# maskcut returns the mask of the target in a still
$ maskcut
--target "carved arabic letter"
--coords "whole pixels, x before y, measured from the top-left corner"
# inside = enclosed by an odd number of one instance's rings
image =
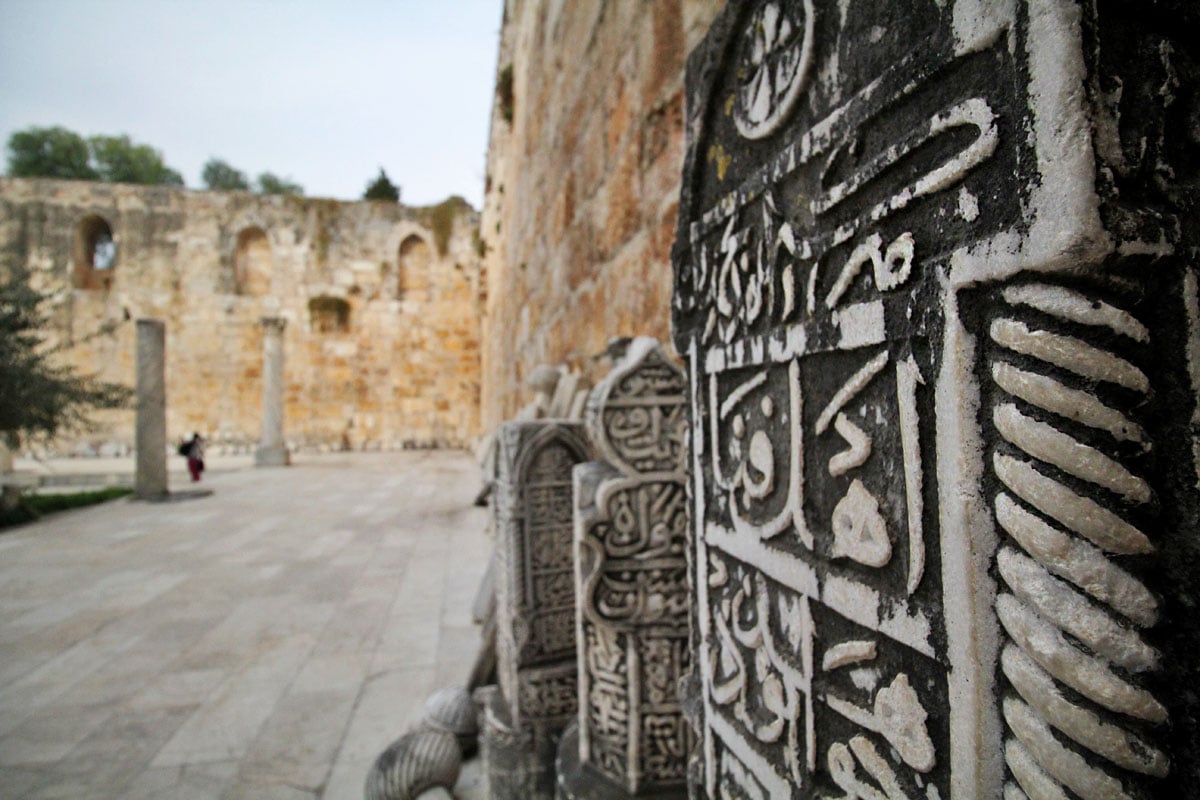
[[[745,668],[740,654],[727,625],[723,614],[717,613],[714,618],[720,645],[710,651],[710,664],[713,677],[711,695],[714,703],[718,705],[726,705],[733,702],[744,694],[745,686]]]
[[[881,291],[887,291],[895,288],[907,281],[911,273],[914,256],[914,244],[911,232],[906,232],[891,242],[888,246],[882,260],[874,263],[874,276],[877,289]]]
[[[864,265],[870,261],[874,274],[879,274],[883,268],[882,238],[878,233],[874,233],[852,251],[827,297],[825,303],[827,308],[832,309],[836,307]]]
[[[879,510],[879,504],[875,497],[868,491],[859,479],[854,479],[846,494],[835,506],[831,521],[834,537],[832,552],[834,558],[846,557],[864,565],[878,568],[887,564],[891,557],[891,544],[887,533],[886,524]]]
[[[760,500],[766,497],[774,488],[775,465],[771,441],[767,434],[761,430],[755,432],[751,438],[746,465],[742,473],[742,484],[746,495],[751,498]]]
[[[735,126],[741,135],[749,139],[762,139],[776,132],[786,120],[807,83],[813,54],[814,14],[812,0],[804,0],[803,5],[770,3],[763,7],[746,28],[746,41],[738,72],[741,79],[735,98],[733,114]]]
[[[846,441],[849,445],[848,449],[837,454],[831,458],[828,467],[830,475],[836,477],[865,463],[871,453],[871,438],[840,411],[834,421],[834,428]]]
[[[822,661],[822,671],[829,671],[853,664],[874,660],[876,656],[876,642],[869,640],[853,640],[839,643],[829,648],[824,654]]]

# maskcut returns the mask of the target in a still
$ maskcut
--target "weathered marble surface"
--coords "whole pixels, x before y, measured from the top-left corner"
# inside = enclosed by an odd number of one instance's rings
[[[419,727],[404,734],[381,753],[368,773],[364,787],[364,800],[414,800],[427,790],[438,787],[451,788],[457,782],[461,766],[462,756],[457,738],[450,732],[427,727]]]
[[[1200,176],[1195,8],[1167,1],[1147,15],[1131,4],[923,2],[758,2],[729,3],[688,65],[688,143],[674,265],[673,333],[690,366],[691,424],[698,746],[695,792],[703,796],[886,798],[1140,798],[1185,796],[1200,777],[1195,677],[1200,541],[1196,539],[1200,322],[1194,217]]]

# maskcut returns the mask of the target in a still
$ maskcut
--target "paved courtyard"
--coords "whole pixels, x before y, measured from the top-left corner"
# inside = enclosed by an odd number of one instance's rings
[[[434,688],[463,683],[480,638],[469,609],[489,552],[485,510],[471,506],[480,481],[473,458],[457,451],[315,456],[291,468],[215,472],[205,484],[212,496],[162,504],[122,501],[58,515],[0,535],[0,798],[295,798],[360,799],[366,770],[376,754],[420,716],[420,704]]]

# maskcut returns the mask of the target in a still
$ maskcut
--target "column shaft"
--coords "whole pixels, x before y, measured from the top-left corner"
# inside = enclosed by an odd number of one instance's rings
[[[160,320],[142,319],[137,321],[136,362],[136,429],[135,438],[136,460],[135,495],[142,499],[158,499],[168,494],[166,447],[165,324]]]
[[[262,433],[256,456],[256,466],[280,466],[289,464],[290,459],[283,437],[283,404],[284,368],[283,334],[286,324],[286,319],[276,317],[262,318],[263,333],[263,354]]]

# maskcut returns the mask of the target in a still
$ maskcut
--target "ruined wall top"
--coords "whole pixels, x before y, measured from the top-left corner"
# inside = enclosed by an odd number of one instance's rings
[[[204,430],[216,452],[250,450],[258,438],[262,316],[287,320],[283,335],[288,356],[285,396],[290,444],[301,449],[384,448],[468,443],[478,430],[481,281],[476,212],[457,199],[426,209],[385,202],[346,202],[326,199],[44,179],[0,178],[0,271],[27,270],[33,285],[51,295],[48,344],[65,346],[64,359],[109,380],[130,383],[133,375],[131,318],[154,317],[166,320],[171,346],[168,424],[174,436]],[[56,442],[58,452],[117,454],[132,444],[132,415],[115,412],[99,415],[99,429]]]

